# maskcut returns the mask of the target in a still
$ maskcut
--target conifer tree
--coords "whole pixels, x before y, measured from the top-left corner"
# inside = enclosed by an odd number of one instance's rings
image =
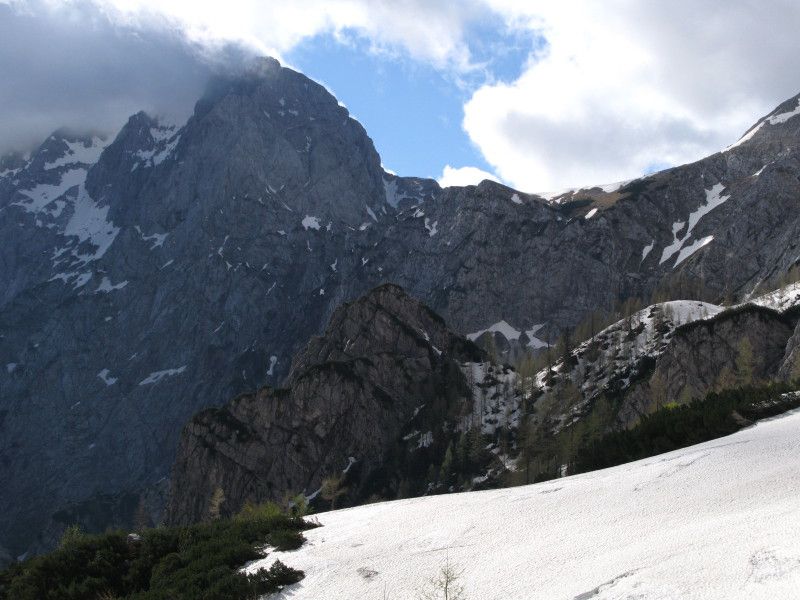
[[[346,487],[343,487],[343,479],[341,475],[333,475],[322,480],[320,494],[324,500],[331,501],[331,509],[335,509],[336,503],[339,497],[343,495],[348,491]]]
[[[736,361],[737,375],[737,382],[739,386],[743,386],[755,384],[755,360],[752,345],[748,337],[743,337],[737,348],[738,352]]]
[[[219,486],[217,486],[212,494],[209,504],[208,515],[210,520],[216,520],[220,518],[221,508],[225,501],[225,495],[223,489]]]
[[[715,388],[717,391],[721,391],[737,387],[737,376],[734,374],[734,370],[727,364],[720,372],[717,378]]]
[[[667,389],[666,382],[660,371],[656,370],[650,381],[650,387],[654,404],[655,404],[656,409],[659,409],[667,403]]]
[[[440,469],[440,473],[439,480],[446,486],[452,485],[453,475],[454,460],[452,440],[448,445]]]

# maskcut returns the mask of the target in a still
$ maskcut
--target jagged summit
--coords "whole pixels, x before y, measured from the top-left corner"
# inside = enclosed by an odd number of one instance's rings
[[[259,76],[267,76],[272,75],[279,71],[282,67],[281,63],[276,58],[266,56],[254,58],[253,64],[248,67],[247,72]]]

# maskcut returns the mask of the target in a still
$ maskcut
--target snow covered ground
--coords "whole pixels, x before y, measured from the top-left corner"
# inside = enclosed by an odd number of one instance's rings
[[[800,302],[800,281],[760,296],[751,301],[751,303],[774,309],[780,311],[784,311],[796,305]]]
[[[548,599],[600,600],[623,599],[784,599],[800,597],[800,428],[800,412],[794,412],[721,439],[622,466],[529,486],[381,503],[319,515],[323,527],[307,532],[308,542],[296,552],[274,552],[248,570],[271,565],[276,558],[307,573],[304,580],[281,594],[282,599],[415,599],[425,579],[435,575],[446,559],[463,571],[462,581],[469,600]]]

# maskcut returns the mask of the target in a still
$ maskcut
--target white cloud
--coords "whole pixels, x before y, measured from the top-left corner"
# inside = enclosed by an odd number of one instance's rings
[[[482,86],[465,105],[464,128],[502,179],[522,189],[533,191],[627,179],[638,176],[655,164],[681,164],[717,151],[737,139],[757,118],[800,90],[800,83],[792,76],[800,70],[796,25],[800,20],[800,4],[793,0],[776,0],[769,4],[724,2],[719,0],[660,2],[575,0],[568,2],[490,0],[494,8],[504,14],[510,26],[534,29],[547,39],[547,48],[531,57],[522,75],[515,82]]]
[[[476,185],[482,181],[487,179],[499,182],[499,178],[493,174],[473,166],[459,167],[459,168],[446,165],[441,176],[436,180],[441,187]]]
[[[414,59],[429,62],[440,68],[472,69],[465,33],[467,24],[489,10],[478,0],[457,3],[442,1],[406,0],[293,0],[289,3],[258,0],[228,0],[224,2],[198,2],[191,0],[91,0],[108,14],[129,24],[152,21],[154,16],[168,19],[192,41],[208,45],[224,42],[239,42],[261,53],[280,58],[305,39],[321,34],[331,34],[345,44],[354,36],[366,38],[375,52],[402,52]]]

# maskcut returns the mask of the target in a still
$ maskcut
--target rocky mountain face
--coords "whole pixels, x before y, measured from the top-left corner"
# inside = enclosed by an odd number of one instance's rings
[[[187,124],[164,124],[142,113],[133,116],[113,140],[57,132],[28,156],[14,155],[0,160],[0,409],[0,543],[15,556],[52,545],[66,523],[79,522],[91,528],[128,523],[139,506],[157,523],[162,517],[167,480],[182,426],[198,411],[267,385],[279,386],[290,373],[291,358],[329,321],[336,307],[385,282],[395,282],[436,311],[459,333],[496,332],[519,350],[541,347],[596,308],[609,308],[624,298],[703,283],[708,299],[748,297],[760,282],[775,279],[797,262],[800,190],[798,97],[788,101],[758,123],[737,145],[696,163],[672,169],[623,185],[579,190],[548,199],[493,183],[441,190],[435,181],[387,174],[364,128],[321,86],[269,59],[247,73],[212,83]]]
[[[654,371],[647,382],[636,386],[625,396],[619,415],[620,421],[625,425],[635,423],[638,419],[671,399],[686,401],[695,398],[702,398],[711,391],[747,384],[751,381],[789,380],[798,377],[796,357],[796,339],[792,339],[800,321],[800,312],[796,309],[784,312],[754,305],[747,305],[742,307],[723,312],[713,318],[696,322],[680,328],[665,353],[656,360]]]
[[[673,301],[650,306],[598,333],[536,376],[534,405],[537,409],[533,422],[539,439],[566,432],[574,425],[604,411],[601,427],[609,429],[632,427],[644,416],[670,403],[680,404],[703,398],[710,392],[761,382],[798,380],[800,372],[800,284],[793,284],[741,304],[725,307],[697,301]]]
[[[486,356],[476,345],[446,329],[444,321],[428,308],[405,294],[399,287],[387,284],[336,310],[323,336],[314,337],[294,361],[285,388],[262,388],[254,393],[241,395],[223,407],[207,409],[196,416],[183,431],[174,468],[167,519],[174,523],[191,523],[207,517],[211,500],[216,490],[224,492],[223,512],[237,513],[246,501],[257,503],[306,492],[316,497],[325,477],[346,474],[350,496],[363,499],[382,491],[380,473],[391,450],[410,441],[412,449],[432,444],[433,439],[417,439],[414,433],[439,427],[449,416],[455,418],[472,411],[472,390],[461,364],[482,362]]]

